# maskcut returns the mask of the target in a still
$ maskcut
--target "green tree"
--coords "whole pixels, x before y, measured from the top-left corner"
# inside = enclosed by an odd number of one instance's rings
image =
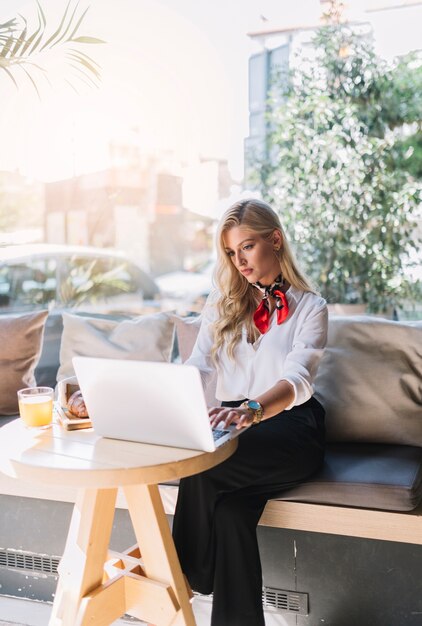
[[[343,24],[323,26],[318,32],[313,43],[315,58],[291,73],[288,80],[280,76],[274,78],[274,86],[268,108],[268,132],[265,156],[250,166],[250,181],[279,212],[302,262],[328,302],[365,303],[370,311],[384,311],[404,298],[414,299],[419,287],[406,278],[405,268],[418,249],[415,226],[422,189],[420,174],[420,140],[422,108],[422,67],[417,55],[410,55],[390,64],[376,56],[370,36]]]

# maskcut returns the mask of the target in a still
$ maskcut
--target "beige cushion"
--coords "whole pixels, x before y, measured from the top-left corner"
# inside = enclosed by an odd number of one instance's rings
[[[402,444],[422,446],[422,322],[396,322],[373,317],[330,317],[327,346],[320,364],[315,382],[316,396],[326,409],[327,440],[331,441],[344,442],[352,441]]]
[[[173,314],[172,318],[175,324],[179,352],[182,362],[185,362],[191,354],[198,334],[201,322],[201,316],[191,317],[180,317]],[[215,398],[217,377],[214,373],[207,383],[205,390],[205,398],[208,407],[215,406],[220,406],[221,402]]]
[[[142,316],[131,320],[117,321],[105,319],[84,317],[63,313],[63,331],[60,350],[60,365],[56,380],[60,380],[74,375],[72,356],[85,356],[109,358],[154,361],[169,361],[173,343],[174,325],[168,314],[162,313]]]
[[[185,362],[190,356],[197,338],[197,337],[201,323],[201,316],[181,317],[173,314],[172,318],[174,322],[176,330],[177,342],[182,363]]]
[[[19,389],[36,385],[34,371],[40,356],[42,345],[44,327],[48,312],[44,311],[15,317],[11,316],[0,316],[0,415],[10,415],[18,413],[17,393]]]

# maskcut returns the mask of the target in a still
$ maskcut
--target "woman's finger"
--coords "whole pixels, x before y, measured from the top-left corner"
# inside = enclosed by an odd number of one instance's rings
[[[240,429],[245,427],[249,425],[250,417],[249,415],[245,414],[243,414],[239,420],[236,426],[237,429]]]
[[[211,416],[210,414],[210,424],[213,426],[217,425],[220,422],[225,420],[227,413],[227,409],[221,409],[221,406],[220,409],[212,414]]]
[[[234,410],[230,410],[226,416],[224,420],[224,427],[228,427],[232,422],[237,420],[238,416],[236,411]]]

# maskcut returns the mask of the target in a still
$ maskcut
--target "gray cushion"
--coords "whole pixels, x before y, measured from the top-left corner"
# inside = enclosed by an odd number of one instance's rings
[[[346,442],[386,443],[422,446],[422,322],[397,322],[369,316],[368,317],[330,318],[327,346],[321,361],[315,381],[316,396],[326,410],[327,441]]]
[[[174,323],[166,313],[160,313],[140,316],[133,319],[120,321],[100,318],[84,317],[63,312],[63,330],[60,351],[60,367],[56,377],[58,381],[74,376],[72,361],[72,356],[85,356],[120,359],[155,361],[170,361],[174,332]]]
[[[306,502],[398,511],[405,511],[415,509],[422,500],[422,448],[413,446],[374,444],[348,444],[328,444],[323,468],[306,482],[283,492],[278,499]]]

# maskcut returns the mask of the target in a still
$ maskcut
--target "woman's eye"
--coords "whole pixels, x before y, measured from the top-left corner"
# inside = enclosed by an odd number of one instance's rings
[[[248,244],[244,246],[244,250],[248,250],[253,248],[253,244]]]
[[[233,251],[229,251],[228,253],[227,251],[227,255],[230,257],[231,257],[235,254],[234,253]]]

